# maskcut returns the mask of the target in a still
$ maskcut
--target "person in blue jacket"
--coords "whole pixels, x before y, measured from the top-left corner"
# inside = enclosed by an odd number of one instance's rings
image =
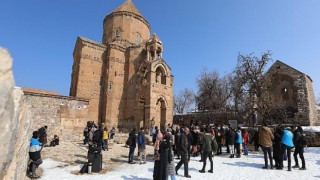
[[[293,141],[293,134],[290,130],[286,129],[283,129],[283,135],[281,141],[282,145],[281,149],[281,153],[282,155],[286,153],[287,155],[288,167],[288,171],[291,171],[291,150],[294,146]],[[280,161],[279,169],[283,169],[283,155]]]
[[[240,158],[241,156],[241,145],[243,142],[242,136],[241,133],[241,129],[239,126],[238,129],[235,134],[235,142],[236,154],[237,152],[236,158]]]
[[[31,178],[38,178],[38,177],[35,172],[37,167],[41,164],[42,164],[41,153],[42,147],[43,147],[41,143],[39,142],[39,138],[40,134],[38,131],[34,131],[31,140],[29,150],[29,157],[31,162],[29,165],[29,170]]]

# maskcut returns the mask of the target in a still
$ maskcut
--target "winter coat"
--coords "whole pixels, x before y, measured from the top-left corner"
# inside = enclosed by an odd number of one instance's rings
[[[221,143],[223,137],[221,131],[219,131],[217,132],[215,137],[218,144],[222,144]]]
[[[188,143],[188,147],[190,147],[193,141],[193,137],[191,132],[187,135]]]
[[[197,145],[198,143],[198,132],[194,131],[191,132],[192,136],[192,141],[191,145]]]
[[[303,147],[302,143],[301,145],[302,131],[301,133],[298,129],[294,131],[294,146],[297,147]]]
[[[200,146],[202,145],[204,136],[206,134],[203,132],[199,132],[198,135],[198,142]]]
[[[259,128],[259,143],[261,146],[268,147],[272,147],[272,141],[274,138],[274,136],[270,128],[266,127],[267,126],[263,126]]]
[[[108,133],[105,129],[103,132],[103,140],[107,140],[108,138]]]
[[[129,135],[130,142],[131,142],[130,146],[132,147],[136,147],[137,141],[136,143],[137,139],[136,141],[137,138],[135,132],[136,131],[131,131]]]
[[[138,152],[142,152],[146,150],[146,147],[145,136],[144,132],[140,131],[139,130],[138,137]],[[142,144],[139,144],[139,139],[141,135],[143,142],[142,140]]]
[[[249,143],[249,133],[246,131],[245,131],[242,136],[243,140],[243,144],[245,144],[245,145]]]
[[[40,153],[42,149],[41,143],[40,143],[38,139],[32,138],[30,142],[29,152],[29,156],[31,160],[36,161],[40,159],[41,159],[41,153]]]
[[[203,138],[201,149],[201,151],[206,152],[212,152],[212,144],[213,138],[211,134],[210,133],[206,133]]]
[[[188,155],[188,148],[189,148],[187,135],[184,133],[182,133],[180,137],[180,141],[179,150],[181,155]]]
[[[177,149],[178,150],[180,142],[180,138],[181,134],[179,130],[177,130],[174,135],[174,143]]]
[[[153,179],[156,180],[166,180],[166,172],[168,161],[168,149],[170,145],[170,142],[168,142],[165,140],[161,140],[159,143],[159,149],[158,153],[160,154],[160,160],[156,160],[155,163],[153,175]]]
[[[43,127],[38,130],[39,134],[39,142],[45,144],[47,143],[47,129],[44,127]]]
[[[293,146],[294,148],[293,139],[293,134],[292,132],[288,130],[284,130],[283,132],[282,141],[281,139],[282,144],[286,145],[287,146],[292,148]]]
[[[243,142],[242,138],[241,133],[240,131],[237,131],[235,135],[236,135],[236,141],[234,141],[238,144],[242,144]]]
[[[233,131],[234,130],[228,130],[226,134],[226,138],[228,143],[228,145],[234,145],[235,141],[235,135]]]
[[[171,154],[171,159],[168,157],[168,159],[166,167],[166,175],[176,175],[175,168],[174,157],[173,159],[174,155],[173,152],[171,148],[168,148],[168,156],[169,154],[170,152]]]
[[[278,160],[282,158],[281,151],[281,144],[282,134],[282,130],[280,129],[276,129],[275,134],[274,132],[273,148],[273,156],[275,160]]]
[[[252,138],[251,143],[254,143],[255,146],[258,146],[259,144],[259,132],[257,131],[255,131],[254,136]]]

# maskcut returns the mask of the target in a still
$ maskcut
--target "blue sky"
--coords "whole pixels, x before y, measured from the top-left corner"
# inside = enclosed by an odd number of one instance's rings
[[[238,54],[248,54],[254,52],[259,56],[263,51],[271,50],[273,60],[280,60],[310,76],[313,80],[316,97],[320,96],[320,74],[319,70],[320,50],[320,0],[314,0],[303,1],[297,0],[270,0],[266,1],[258,0],[132,0],[151,25],[152,31],[158,35],[164,44],[164,58],[171,67],[175,80],[175,93],[184,88],[196,89],[196,79],[204,68],[208,70],[218,70],[222,75],[231,71],[236,64]],[[77,36],[82,36],[100,42],[102,38],[102,24],[104,17],[125,1],[123,0],[62,0],[48,1],[30,0],[26,1],[10,0],[3,0],[0,7],[0,46],[8,48],[14,59],[14,68],[15,78],[17,86],[37,88],[56,91],[63,95],[68,95],[70,86],[73,59],[72,55]]]

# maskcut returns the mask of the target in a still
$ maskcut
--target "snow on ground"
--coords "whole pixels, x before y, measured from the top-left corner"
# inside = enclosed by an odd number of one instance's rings
[[[291,172],[287,171],[287,161],[283,161],[285,166],[284,170],[267,170],[261,169],[264,165],[263,155],[259,153],[250,153],[248,157],[243,156],[239,158],[230,159],[226,153],[221,156],[214,156],[214,173],[199,173],[198,170],[202,168],[202,163],[198,162],[199,157],[194,158],[192,157],[189,164],[189,173],[192,177],[191,179],[203,180],[216,178],[229,180],[230,179],[243,179],[247,180],[256,179],[285,179],[290,180],[297,179],[301,180],[314,179],[320,179],[320,148],[306,148],[305,157],[307,170],[303,171],[294,169]],[[136,164],[124,164],[111,167],[112,171],[104,174],[78,175],[71,174],[72,171],[79,171],[81,166],[69,166],[64,163],[59,162],[49,159],[45,159],[43,164],[41,166],[43,170],[42,180],[62,180],[66,179],[71,180],[85,180],[89,179],[100,180],[143,180],[152,179],[153,166],[154,164],[150,158],[147,164],[142,165]],[[185,179],[183,176],[183,165],[178,173],[177,179]],[[209,160],[206,169],[207,171],[210,165]],[[292,165],[295,165],[294,160],[292,156]],[[176,164],[179,160],[175,160]],[[124,157],[122,160],[126,160]]]
[[[302,126],[303,130],[303,131],[312,132],[320,132],[320,126]]]

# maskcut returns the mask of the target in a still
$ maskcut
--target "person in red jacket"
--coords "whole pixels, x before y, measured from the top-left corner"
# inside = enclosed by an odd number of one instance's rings
[[[248,148],[249,138],[249,134],[247,130],[245,129],[243,129],[242,136],[243,141],[244,155],[248,155]]]

